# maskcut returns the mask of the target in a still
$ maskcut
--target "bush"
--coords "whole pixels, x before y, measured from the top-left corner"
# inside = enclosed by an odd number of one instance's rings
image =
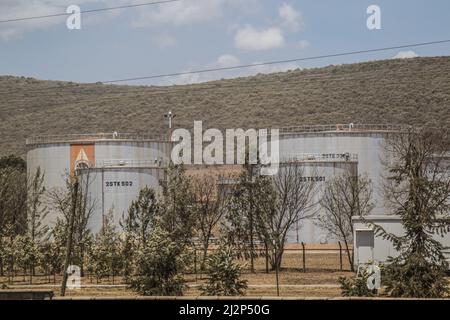
[[[351,278],[349,277],[339,277],[338,282],[340,283],[342,296],[349,297],[372,297],[377,294],[377,290],[370,290],[367,285],[367,283],[369,276],[368,272],[365,270],[363,270],[360,276],[356,276]]]
[[[185,287],[183,278],[180,273],[184,269],[185,263],[184,258],[180,248],[176,243],[170,240],[169,233],[158,227],[156,227],[151,233],[144,247],[140,248],[136,254],[136,274],[131,277],[131,288],[141,295],[147,295],[174,296],[183,295],[183,291]]]
[[[247,287],[247,280],[240,280],[242,270],[242,266],[235,261],[236,257],[232,247],[228,245],[221,244],[218,250],[207,258],[207,267],[208,281],[206,285],[201,287],[201,290],[204,295],[213,296],[229,296],[244,295]]]

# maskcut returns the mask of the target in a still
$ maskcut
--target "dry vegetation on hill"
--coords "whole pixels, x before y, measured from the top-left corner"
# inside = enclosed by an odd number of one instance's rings
[[[172,108],[177,114],[175,126],[191,128],[194,120],[203,120],[208,127],[228,128],[275,127],[305,124],[367,123],[439,124],[447,126],[450,122],[450,57],[436,57],[399,60],[390,60],[294,71],[192,85],[167,87],[126,86],[95,84],[80,84],[6,76],[0,77],[0,155],[12,153],[25,155],[25,138],[30,136],[52,134],[106,132],[148,132],[159,135],[165,132],[167,126],[162,115]]]

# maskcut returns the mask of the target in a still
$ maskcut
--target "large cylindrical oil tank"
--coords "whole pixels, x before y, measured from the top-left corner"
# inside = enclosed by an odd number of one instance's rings
[[[309,154],[307,155],[299,156],[295,159],[282,161],[279,168],[278,175],[284,175],[283,170],[287,170],[285,166],[298,166],[302,178],[307,183],[312,183],[312,189],[308,206],[310,206],[307,211],[303,211],[300,215],[302,219],[293,225],[287,235],[287,243],[321,243],[334,242],[334,239],[323,230],[317,226],[314,220],[314,216],[322,209],[319,204],[320,199],[323,193],[323,189],[327,182],[340,175],[347,175],[356,176],[358,173],[358,160],[356,154],[335,155],[333,159],[317,154]],[[304,218],[310,216],[312,218]]]
[[[388,156],[385,151],[385,142],[388,134],[400,130],[401,127],[380,125],[350,125],[316,126],[307,126],[282,129],[280,132],[280,158],[288,159],[294,157],[298,154],[320,154],[326,157],[333,157],[339,154],[356,154],[358,158],[358,173],[369,177],[373,184],[373,199],[375,206],[371,214],[386,214],[387,210],[383,194],[383,177],[386,176],[387,171],[383,164],[383,160]]]
[[[48,193],[59,190],[61,192],[65,190],[67,176],[79,172],[80,181],[90,181],[86,184],[89,188],[85,191],[92,204],[93,212],[89,222],[90,229],[95,232],[101,228],[103,215],[112,208],[116,224],[123,213],[127,211],[132,201],[136,199],[141,189],[146,186],[159,189],[161,179],[164,179],[164,169],[169,162],[170,157],[171,143],[163,137],[153,137],[145,135],[112,133],[110,134],[74,135],[36,137],[27,139],[27,169],[29,175],[33,175],[39,167],[44,174],[44,185]],[[55,223],[59,213],[51,205],[47,206],[49,210],[45,223],[51,226]]]

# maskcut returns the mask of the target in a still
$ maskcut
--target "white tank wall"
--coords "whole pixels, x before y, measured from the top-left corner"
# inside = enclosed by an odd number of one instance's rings
[[[375,207],[371,214],[386,214],[386,209],[382,194],[382,174],[384,174],[384,169],[382,163],[385,153],[383,145],[385,134],[381,133],[374,133],[366,132],[362,133],[354,132],[331,132],[327,133],[308,133],[284,135],[280,135],[280,159],[291,158],[299,154],[306,154],[310,153],[321,154],[336,154],[349,153],[358,155],[358,170],[359,174],[367,174],[373,183]]]
[[[88,197],[94,206],[93,214],[90,219],[89,224],[89,228],[94,232],[98,232],[102,226],[103,214],[112,209],[115,224],[119,226],[119,222],[123,215],[127,213],[132,201],[136,200],[141,189],[148,187],[155,189],[157,193],[160,188],[160,179],[164,178],[164,168],[99,168],[97,169],[84,170],[80,175],[81,179],[83,185],[88,185]]]
[[[357,173],[357,163],[352,161],[345,162],[343,161],[338,161],[334,162],[305,162],[301,163],[304,177],[321,177],[320,181],[314,182],[316,188],[311,202],[318,204],[311,210],[314,212],[318,212],[323,210],[318,203],[323,193],[323,188],[327,181],[333,179],[333,177],[348,173],[356,175]],[[294,225],[288,233],[287,238],[287,243],[299,243],[303,242],[308,243],[335,242],[335,240],[327,234],[328,233],[315,225],[313,217],[309,219],[303,219],[298,225]],[[281,166],[279,170],[282,174],[283,167]]]
[[[70,166],[70,145],[64,144],[38,145],[34,146],[27,151],[27,167],[28,175],[33,175],[39,166],[44,174],[44,184],[48,190],[51,187],[65,187],[65,175],[68,171]]]

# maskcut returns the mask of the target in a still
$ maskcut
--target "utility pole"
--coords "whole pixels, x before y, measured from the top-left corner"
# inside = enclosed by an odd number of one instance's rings
[[[78,192],[79,184],[78,179],[76,171],[73,178],[74,180],[73,186],[71,191],[72,195],[72,205],[69,218],[68,234],[66,248],[66,254],[64,264],[63,274],[63,278],[61,286],[61,293],[60,291],[61,296],[65,296],[66,287],[67,283],[68,276],[67,269],[68,269],[72,254],[73,241],[74,225],[76,210],[78,199]]]
[[[168,122],[169,130],[169,140],[170,140],[172,132],[172,120],[176,117],[176,113],[175,115],[172,111],[170,111],[166,114],[163,115],[165,116],[163,117],[168,118],[169,124]]]

